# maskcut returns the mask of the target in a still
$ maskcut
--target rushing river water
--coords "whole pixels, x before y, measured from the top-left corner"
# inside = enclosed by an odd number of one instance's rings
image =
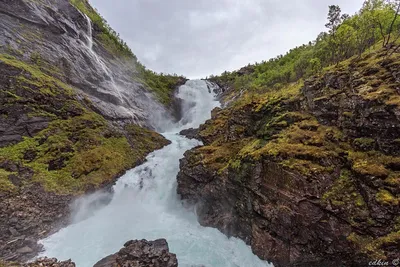
[[[119,179],[114,188],[114,194],[111,201],[108,205],[96,208],[89,204],[105,195],[99,194],[89,196],[81,200],[75,208],[74,223],[46,239],[41,241],[45,249],[41,256],[56,257],[61,260],[72,259],[80,267],[90,267],[102,258],[118,251],[126,241],[133,239],[143,239],[152,240],[160,238],[167,239],[171,252],[177,254],[179,266],[229,267],[234,266],[245,267],[272,266],[260,260],[243,241],[235,238],[228,238],[217,230],[200,226],[194,213],[183,207],[176,193],[176,177],[179,170],[179,159],[183,157],[184,152],[200,144],[198,141],[188,139],[178,134],[180,130],[198,126],[210,117],[211,110],[218,105],[205,81],[188,81],[186,85],[180,87],[178,97],[182,99],[183,117],[180,122],[171,126],[163,135],[172,142],[169,146],[150,154],[147,158],[147,162],[129,171]]]

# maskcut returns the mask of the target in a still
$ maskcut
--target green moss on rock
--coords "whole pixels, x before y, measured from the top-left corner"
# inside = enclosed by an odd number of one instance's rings
[[[130,130],[128,138],[108,125],[104,118],[93,112],[89,112],[82,115],[65,120],[55,120],[44,130],[32,138],[27,137],[21,142],[15,145],[6,147],[0,149],[0,158],[15,162],[34,170],[33,181],[44,185],[47,190],[61,193],[78,194],[92,188],[99,188],[102,184],[110,183],[122,172],[143,161],[148,153],[166,144],[165,139],[150,131],[133,125],[127,128],[135,128],[134,138],[130,139],[132,135]],[[35,155],[35,158],[26,160],[25,155],[29,152]],[[128,140],[133,141],[131,145]]]
[[[87,0],[70,0],[71,4],[84,14],[86,14],[97,27],[101,32],[98,37],[101,42],[108,51],[114,55],[130,57],[136,59],[130,48],[128,46],[119,36],[106,22],[91,6]]]
[[[0,191],[4,191],[9,192],[14,191],[16,188],[12,183],[9,178],[9,176],[13,174],[15,175],[16,173],[6,171],[6,170],[0,168]],[[0,159],[1,161],[1,157]]]
[[[140,71],[138,76],[134,76],[133,79],[144,84],[152,93],[154,93],[158,100],[164,105],[169,106],[172,104],[172,100],[174,96],[174,93],[177,87],[184,84],[186,80],[186,78],[177,75],[159,74],[152,71],[140,65],[139,67]]]
[[[322,200],[327,203],[329,202],[333,205],[339,207],[350,205],[355,206],[356,209],[365,207],[365,202],[362,196],[357,190],[353,180],[352,179],[350,170],[343,169],[339,178],[337,178],[332,187],[323,195]]]
[[[5,55],[0,55],[0,63],[4,69],[2,73],[9,82],[2,92],[6,92],[6,98],[2,98],[3,109],[6,113],[10,112],[9,116],[14,116],[30,118],[34,117],[47,122],[45,127],[32,136],[25,136],[20,142],[0,148],[0,160],[31,170],[33,176],[20,182],[22,187],[32,182],[42,184],[46,190],[63,194],[80,194],[110,183],[126,170],[145,160],[147,154],[167,144],[166,140],[160,135],[149,130],[133,125],[120,129],[113,126],[100,115],[91,110],[89,102],[80,103],[72,88],[55,78],[44,73],[36,63],[30,64]],[[8,191],[14,189],[8,178],[10,174],[1,169],[0,191]],[[17,177],[22,176],[16,172]]]
[[[391,205],[398,206],[399,204],[399,198],[397,198],[391,193],[387,190],[383,189],[380,189],[378,193],[376,195],[376,200],[380,203],[384,205]]]

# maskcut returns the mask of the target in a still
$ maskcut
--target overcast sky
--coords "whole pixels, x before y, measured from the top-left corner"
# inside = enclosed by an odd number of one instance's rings
[[[93,5],[128,44],[141,62],[151,69],[158,72],[182,74],[189,78],[202,78],[211,74],[219,74],[226,70],[234,70],[254,62],[268,59],[284,53],[294,47],[315,39],[318,34],[323,31],[328,11],[328,4],[339,4],[344,13],[353,14],[360,9],[363,0],[211,0],[89,0]]]

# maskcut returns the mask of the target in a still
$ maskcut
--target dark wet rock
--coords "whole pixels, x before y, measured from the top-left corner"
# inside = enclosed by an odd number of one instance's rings
[[[179,134],[184,136],[190,139],[199,139],[198,132],[199,134],[199,129],[189,128],[191,129],[186,129],[181,131]]]
[[[64,267],[74,267],[76,266],[75,263],[70,260],[64,261],[58,261],[57,259],[53,258],[40,258],[34,261],[34,262],[21,265],[21,267]]]
[[[93,52],[88,46],[88,39],[89,25],[84,15],[71,5],[70,1],[58,0],[49,2],[18,0],[12,1],[0,0],[0,27],[3,36],[0,40],[0,52],[33,64],[42,65],[44,71],[49,70],[48,74],[57,78],[70,85],[79,89],[103,115],[111,120],[127,123],[137,123],[149,125],[149,117],[156,111],[169,115],[168,111],[151,96],[145,86],[132,77],[140,76],[134,58],[119,57],[107,50],[99,37],[102,32],[96,24],[92,24],[93,32]],[[20,121],[14,122],[14,127],[8,127],[0,122],[0,146],[6,143],[20,141],[21,136],[29,135],[46,128],[47,121],[42,118],[31,118],[21,117]],[[100,64],[94,53],[100,56],[105,65]]]
[[[36,241],[60,229],[60,227],[66,226],[68,222],[69,206],[72,196],[64,196],[46,192],[40,185],[33,185],[29,187],[23,188],[19,194],[13,194],[3,195],[0,204],[0,255],[3,259],[11,261],[25,261],[30,259],[43,249]]]
[[[71,201],[83,194],[102,189],[107,191],[126,170],[144,162],[147,154],[168,144],[167,140],[160,135],[147,129],[152,127],[148,119],[159,112],[168,117],[171,113],[160,104],[145,85],[137,79],[139,74],[134,57],[122,56],[105,45],[100,37],[103,31],[97,25],[92,24],[93,51],[88,45],[89,24],[85,16],[66,0],[42,1],[18,0],[0,0],[0,181],[0,257],[6,260],[23,262],[35,256],[42,249],[37,241],[53,233],[68,224]],[[114,164],[112,170],[102,171],[105,165],[113,160],[119,161],[116,168]],[[125,154],[122,159],[130,158],[123,164],[113,156]],[[82,164],[71,169],[71,161],[75,158]],[[97,185],[87,179],[89,175],[96,176]],[[70,186],[71,182],[77,181],[80,186]],[[187,80],[177,78],[182,85]],[[63,178],[55,177],[58,173],[62,173]],[[70,182],[59,182],[64,178]]]
[[[65,157],[61,157],[61,158],[54,159],[49,162],[48,169],[49,171],[58,170],[59,170],[65,167],[65,161],[69,159]]]
[[[23,247],[19,249],[18,248],[16,252],[20,254],[31,254],[33,251],[33,249],[27,246],[25,246]]]
[[[384,62],[364,71],[362,67],[342,68],[308,80],[299,87],[299,92],[289,97],[283,97],[273,92],[233,105],[214,110],[212,118],[200,127],[199,136],[204,145],[188,151],[180,163],[177,191],[185,202],[195,204],[200,223],[205,226],[216,227],[227,235],[241,238],[252,247],[253,252],[261,258],[272,262],[277,267],[308,267],[367,266],[371,260],[383,257],[389,260],[400,258],[400,236],[399,232],[400,196],[398,185],[400,154],[400,96],[396,90],[396,78],[400,65]],[[381,95],[377,88],[385,88]],[[394,55],[398,62],[400,55]],[[240,99],[240,91],[235,94]]]
[[[147,267],[178,267],[178,262],[175,254],[169,252],[167,241],[164,239],[159,239],[154,241],[140,240],[132,240],[125,243],[123,248],[120,251],[101,260],[94,265],[94,267],[105,267],[124,266]]]

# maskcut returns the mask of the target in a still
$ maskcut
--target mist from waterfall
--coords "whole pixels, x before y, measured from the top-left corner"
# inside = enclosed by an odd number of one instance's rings
[[[197,80],[188,82],[180,88],[177,96],[182,99],[182,109],[183,119],[162,135],[173,142],[168,146],[150,154],[147,158],[147,162],[129,171],[117,181],[111,201],[107,200],[107,194],[99,193],[84,197],[75,203],[73,224],[42,241],[45,249],[41,256],[57,257],[59,260],[72,258],[79,267],[89,267],[104,257],[118,251],[126,241],[133,239],[145,239],[152,240],[165,237],[169,243],[170,251],[177,254],[179,266],[236,267],[250,267],[272,266],[260,260],[243,241],[235,238],[228,238],[216,229],[203,227],[198,223],[197,218],[192,209],[184,208],[176,192],[176,177],[179,170],[179,159],[183,157],[184,152],[201,144],[196,140],[190,140],[178,134],[180,130],[190,127],[196,127],[209,118],[211,110],[220,104],[215,100],[210,88],[210,84],[204,81]]]

